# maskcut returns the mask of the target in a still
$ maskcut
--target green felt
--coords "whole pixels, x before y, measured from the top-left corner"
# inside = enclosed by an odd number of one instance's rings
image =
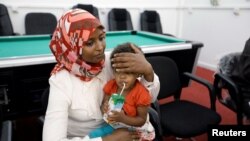
[[[21,57],[46,55],[50,55],[51,53],[49,46],[50,38],[51,40],[50,35],[32,35],[27,36],[12,36],[0,37],[0,58],[10,58]],[[130,31],[120,31],[116,32],[107,32],[106,37],[106,50],[111,50],[116,46],[123,43],[127,42],[131,42],[143,48],[143,47],[156,46],[182,42],[184,42],[184,40],[182,40],[166,36],[151,33],[145,32],[136,32],[136,34],[132,34],[134,33]]]

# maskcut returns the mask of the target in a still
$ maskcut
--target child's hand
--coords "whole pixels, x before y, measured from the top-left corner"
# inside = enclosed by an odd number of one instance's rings
[[[109,109],[109,106],[108,101],[106,101],[102,103],[101,108],[102,114],[107,113]]]
[[[123,122],[126,115],[125,114],[123,110],[121,110],[121,112],[116,111],[112,111],[111,110],[112,114],[109,114],[108,119],[109,121],[114,122]]]

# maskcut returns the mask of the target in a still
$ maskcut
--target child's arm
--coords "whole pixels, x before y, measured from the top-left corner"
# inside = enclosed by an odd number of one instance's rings
[[[111,111],[114,113],[108,117],[112,121],[118,122],[122,122],[123,123],[131,126],[135,126],[139,127],[144,125],[146,121],[147,117],[148,110],[149,106],[138,106],[137,109],[137,116],[133,117],[127,116],[123,111],[119,112],[115,111]]]
[[[110,98],[110,96],[106,94],[105,93],[102,103],[101,108],[102,114],[106,113],[108,111],[109,105],[108,107],[108,102]]]

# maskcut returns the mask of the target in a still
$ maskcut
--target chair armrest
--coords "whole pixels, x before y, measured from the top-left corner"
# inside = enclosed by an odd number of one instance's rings
[[[8,120],[1,123],[3,124],[0,126],[2,126],[0,132],[1,130],[0,139],[2,141],[12,141],[12,129],[13,131],[12,126],[12,122]]]
[[[216,73],[215,76],[214,84],[215,92],[220,102],[224,103],[222,104],[228,104],[226,105],[231,106],[233,105],[228,105],[230,104],[225,102],[221,92],[222,90],[222,88],[228,89],[229,93],[228,93],[235,104],[237,109],[238,107],[239,108],[238,110],[242,108],[240,108],[241,106],[242,96],[239,89],[238,88],[238,87],[231,78],[227,76],[220,73]],[[236,110],[235,108],[233,108],[231,109]]]
[[[209,90],[211,109],[216,110],[215,106],[216,96],[214,88],[212,84],[208,81],[204,79],[199,77],[187,72],[184,72],[183,74],[193,80],[199,83],[200,84],[204,85],[206,88],[207,86],[208,92]]]
[[[159,117],[161,117],[160,114],[160,105],[157,99],[156,102],[155,100],[152,104],[151,102],[151,108],[152,108],[158,113]]]
[[[162,136],[162,130],[160,122],[160,117],[157,111],[155,111],[151,106],[149,109],[149,115],[150,121],[153,126],[155,130],[155,137],[154,141],[163,141]]]

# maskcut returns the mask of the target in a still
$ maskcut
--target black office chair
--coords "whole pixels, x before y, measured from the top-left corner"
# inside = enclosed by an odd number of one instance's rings
[[[162,28],[162,26],[160,16],[158,12],[154,10],[146,10],[140,14],[140,22],[141,30],[144,31],[152,32],[154,33],[163,34],[163,35],[175,37],[174,35],[167,33],[163,33]]]
[[[162,34],[163,33],[162,31],[162,27],[160,17],[158,12],[156,11],[151,10],[153,11],[151,11],[147,10],[143,12],[142,12],[140,16],[140,20],[141,30],[144,31],[148,31],[150,32]]]
[[[158,101],[165,98],[172,97],[175,99],[173,101],[159,105],[156,101],[155,105],[156,111],[158,111],[160,116],[160,120],[162,131],[164,136],[169,136],[171,135],[180,138],[191,138],[198,135],[205,133],[209,130],[207,125],[218,125],[221,120],[221,116],[216,112],[215,101],[215,95],[213,85],[207,81],[189,73],[179,74],[178,69],[175,62],[171,59],[167,57],[159,56],[146,57],[151,64],[155,72],[159,76],[160,82],[160,91],[158,97]],[[184,75],[189,78],[203,85],[208,89],[210,98],[210,107],[203,106],[195,102],[181,99],[181,94],[182,88],[180,79],[180,75]]]
[[[12,121],[10,120],[5,120],[4,117],[3,106],[8,104],[7,91],[5,87],[6,86],[0,86],[0,141],[12,141],[13,139],[13,128]]]
[[[25,34],[28,35],[46,34],[52,34],[54,31],[57,24],[57,20],[55,16],[51,13],[28,13],[25,17]]]
[[[11,20],[9,16],[9,14],[6,6],[2,4],[0,4],[0,36],[8,36],[19,35],[19,34],[14,32]]]
[[[150,121],[153,126],[155,130],[155,139],[152,141],[163,141],[162,130],[160,120],[160,116],[156,110],[152,107],[150,107],[149,110],[149,115]]]
[[[229,77],[228,76],[221,73],[217,73],[215,74],[214,85],[215,89],[218,99],[219,102],[226,107],[236,113],[237,124],[242,125],[243,123],[243,116],[244,114],[242,105],[243,101],[242,94],[239,88],[235,82]],[[223,91],[227,91],[228,96],[223,95]]]
[[[121,8],[113,8],[115,9],[111,9],[108,14],[108,21],[109,31],[114,31],[129,30],[133,30],[133,27],[131,17],[129,11],[125,10],[127,9]]]
[[[39,115],[38,121],[43,128],[43,126],[44,122],[45,118],[44,114],[45,115],[48,103],[49,93],[49,87],[47,87],[44,91],[41,97],[42,109],[42,114],[40,117]]]
[[[1,124],[0,129],[0,141],[11,141],[13,140],[13,136],[12,138],[13,134],[13,129],[12,125],[13,126],[11,121],[9,120],[5,121],[4,120]]]
[[[78,8],[83,9],[89,12],[97,18],[99,19],[99,15],[97,7],[94,6],[90,4],[76,4],[78,5],[74,5],[73,8],[74,10],[74,8]]]

